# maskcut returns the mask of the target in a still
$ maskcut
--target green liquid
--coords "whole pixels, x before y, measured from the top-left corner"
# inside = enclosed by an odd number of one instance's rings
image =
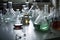
[[[48,31],[49,29],[49,25],[46,21],[46,23],[34,24],[35,30],[44,31]]]
[[[48,31],[49,27],[48,23],[44,23],[40,25],[40,30],[43,31]]]

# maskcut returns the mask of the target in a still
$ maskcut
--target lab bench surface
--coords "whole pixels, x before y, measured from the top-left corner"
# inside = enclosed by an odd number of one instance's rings
[[[33,24],[31,20],[30,19],[30,23],[28,27],[27,25],[27,35],[26,33],[27,37],[26,35],[26,40],[44,40],[53,38],[58,37],[60,37],[60,35],[54,35],[53,33],[51,34],[48,32],[45,33],[38,31],[35,30]],[[7,23],[1,23],[0,26],[0,40],[15,40],[15,36],[13,28],[14,28],[14,25],[13,27],[14,23],[9,22]]]

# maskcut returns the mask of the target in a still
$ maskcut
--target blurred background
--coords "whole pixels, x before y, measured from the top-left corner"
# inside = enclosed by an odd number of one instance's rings
[[[60,0],[0,0],[0,40],[60,40]]]

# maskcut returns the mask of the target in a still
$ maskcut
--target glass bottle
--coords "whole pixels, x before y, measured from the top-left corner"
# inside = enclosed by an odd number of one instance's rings
[[[48,14],[48,5],[44,5],[44,13],[43,13],[46,17]]]
[[[8,2],[8,7],[7,11],[5,15],[5,22],[15,21],[15,12],[12,7],[12,2]]]
[[[3,12],[1,13],[6,14],[7,10],[7,3],[3,3]]]

